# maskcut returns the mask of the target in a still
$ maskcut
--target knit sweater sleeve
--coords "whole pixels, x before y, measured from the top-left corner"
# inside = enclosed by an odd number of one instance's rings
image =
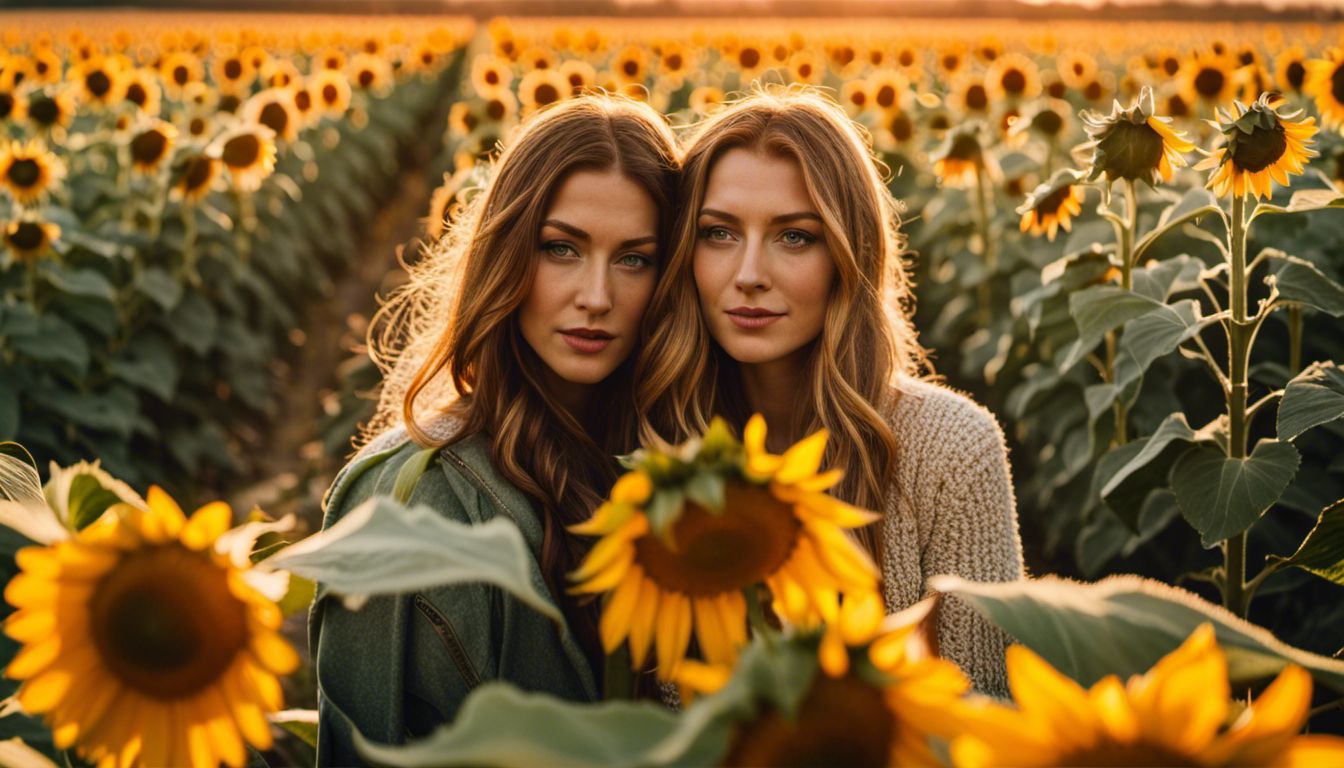
[[[940,574],[954,574],[973,581],[1013,581],[1024,577],[1023,560],[1008,459],[1003,434],[993,414],[961,394],[944,389],[937,407],[931,409],[938,416],[925,422],[938,430],[940,439],[931,442],[939,448],[920,464],[938,479],[926,485],[929,496],[918,501],[929,521],[929,535],[921,553],[921,572],[926,580]],[[1011,638],[958,598],[947,595],[940,606],[938,621],[940,654],[960,665],[980,692],[998,696],[1008,696],[1004,654]]]

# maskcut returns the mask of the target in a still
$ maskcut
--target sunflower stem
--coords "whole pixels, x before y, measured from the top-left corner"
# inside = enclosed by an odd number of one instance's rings
[[[614,651],[606,655],[603,681],[604,695],[604,700],[626,700],[633,698],[633,676],[631,670],[631,661],[627,645],[622,645]]]
[[[234,222],[235,241],[237,253],[240,263],[245,264],[250,263],[251,245],[251,234],[255,226],[255,209],[250,194],[233,187],[233,194],[235,202],[236,218]]]
[[[1302,312],[1300,306],[1295,305],[1288,307],[1289,355],[1289,371],[1292,376],[1296,376],[1302,369],[1302,346],[1303,340],[1302,333],[1303,329]]]
[[[201,281],[197,267],[197,260],[196,241],[197,233],[195,208],[184,201],[180,208],[180,214],[184,230],[182,255],[183,259],[183,270],[186,277],[193,286],[199,286]]]
[[[1248,319],[1245,202],[1244,196],[1234,193],[1231,204],[1229,279],[1229,309],[1232,316],[1227,324],[1229,356],[1227,400],[1229,430],[1226,455],[1232,459],[1244,459],[1247,452],[1247,406],[1248,364],[1253,333]],[[1249,529],[1226,539],[1223,547],[1225,568],[1224,605],[1238,617],[1245,618],[1248,611],[1249,595],[1245,578],[1245,558]]]
[[[990,191],[986,182],[986,174],[983,167],[978,167],[976,173],[976,186],[975,190],[976,202],[977,226],[982,243],[982,254],[985,273],[977,288],[983,325],[988,326],[991,319],[992,280],[997,264],[997,255],[995,245],[990,233],[990,206],[988,198]]]

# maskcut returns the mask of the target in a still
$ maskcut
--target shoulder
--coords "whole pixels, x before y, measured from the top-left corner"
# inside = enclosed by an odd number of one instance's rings
[[[992,449],[1003,450],[1004,438],[998,420],[989,410],[966,394],[938,382],[900,375],[889,389],[881,409],[899,445],[919,450],[984,451]]]
[[[403,424],[382,432],[364,446],[344,465],[327,491],[323,501],[324,527],[331,525],[347,511],[373,496],[392,494],[398,472],[423,447],[412,440]],[[451,438],[460,425],[459,421],[445,417],[437,418],[425,425],[425,431],[436,440]]]

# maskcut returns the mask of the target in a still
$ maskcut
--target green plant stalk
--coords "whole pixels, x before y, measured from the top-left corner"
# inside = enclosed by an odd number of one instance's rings
[[[1303,330],[1302,311],[1300,306],[1289,306],[1287,319],[1289,334],[1289,369],[1290,375],[1295,376],[1302,371],[1302,356]]]
[[[1134,267],[1134,248],[1138,221],[1137,192],[1135,182],[1131,179],[1126,179],[1124,184],[1126,207],[1126,224],[1120,228],[1121,287],[1127,291],[1132,290],[1133,282],[1132,275]],[[1128,442],[1127,422],[1128,418],[1127,408],[1121,395],[1118,391],[1114,405],[1115,426],[1112,444],[1118,446]],[[1108,334],[1108,349],[1107,364],[1111,379],[1114,382],[1116,372],[1114,366],[1115,351],[1118,347],[1123,331],[1123,326],[1114,332],[1113,338]]]
[[[198,286],[201,282],[197,268],[197,255],[196,244],[197,232],[195,207],[184,200],[179,208],[184,231],[182,257],[183,255],[183,267],[186,277],[192,285]]]
[[[250,193],[244,192],[234,187],[233,191],[236,207],[236,219],[234,223],[235,240],[238,258],[241,264],[249,264],[251,252],[251,233],[255,228],[256,220],[255,207]]]
[[[1233,195],[1231,207],[1229,278],[1230,285],[1229,308],[1231,316],[1227,326],[1229,355],[1227,407],[1229,430],[1226,455],[1233,459],[1245,459],[1247,452],[1247,404],[1248,366],[1253,328],[1248,319],[1245,201],[1242,195]],[[1249,529],[1224,541],[1224,606],[1242,619],[1247,615],[1250,595],[1245,580],[1245,557]]]
[[[977,225],[982,243],[982,255],[986,274],[977,287],[982,324],[987,327],[991,319],[992,281],[997,264],[997,253],[990,231],[990,205],[987,195],[991,193],[986,182],[984,167],[979,167],[976,174],[976,203]]]

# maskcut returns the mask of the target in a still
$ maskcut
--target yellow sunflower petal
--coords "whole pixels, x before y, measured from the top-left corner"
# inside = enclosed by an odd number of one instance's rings
[[[828,625],[823,635],[818,651],[818,659],[822,670],[829,676],[833,678],[839,678],[846,674],[849,668],[849,658],[848,651],[838,626]]]
[[[653,485],[651,480],[645,473],[638,471],[631,471],[621,476],[615,484],[611,492],[611,501],[616,504],[642,505],[649,500],[653,492]]]
[[[185,516],[178,504],[165,492],[156,485],[150,488],[146,498],[153,521],[159,526],[158,531],[159,535],[155,540],[160,542],[177,538],[186,522]]]
[[[663,595],[655,642],[659,664],[659,675],[664,679],[670,679],[683,659],[690,636],[692,620],[690,599],[685,595],[673,592],[668,592]]]
[[[823,428],[790,447],[783,455],[781,464],[774,477],[775,482],[783,484],[794,484],[815,476],[820,468],[829,434],[828,430]]]
[[[1020,709],[1029,714],[1055,724],[1056,732],[1073,744],[1088,745],[1095,743],[1097,722],[1088,704],[1087,693],[1074,681],[1063,675],[1025,646],[1013,645],[1008,648],[1006,660],[1010,689]]]
[[[632,567],[631,579],[640,581],[640,592],[635,605],[629,635],[632,660],[634,667],[643,669],[654,635],[661,596],[656,584],[643,576],[641,570],[637,575]]]
[[[637,566],[631,568],[632,572],[616,589],[610,596],[603,608],[599,622],[599,628],[604,650],[607,654],[613,653],[629,634],[636,602],[640,594],[643,579]]]
[[[180,539],[183,545],[190,549],[199,551],[207,548],[228,529],[231,522],[232,512],[229,506],[223,502],[213,502],[198,509],[185,524],[180,533]]]

